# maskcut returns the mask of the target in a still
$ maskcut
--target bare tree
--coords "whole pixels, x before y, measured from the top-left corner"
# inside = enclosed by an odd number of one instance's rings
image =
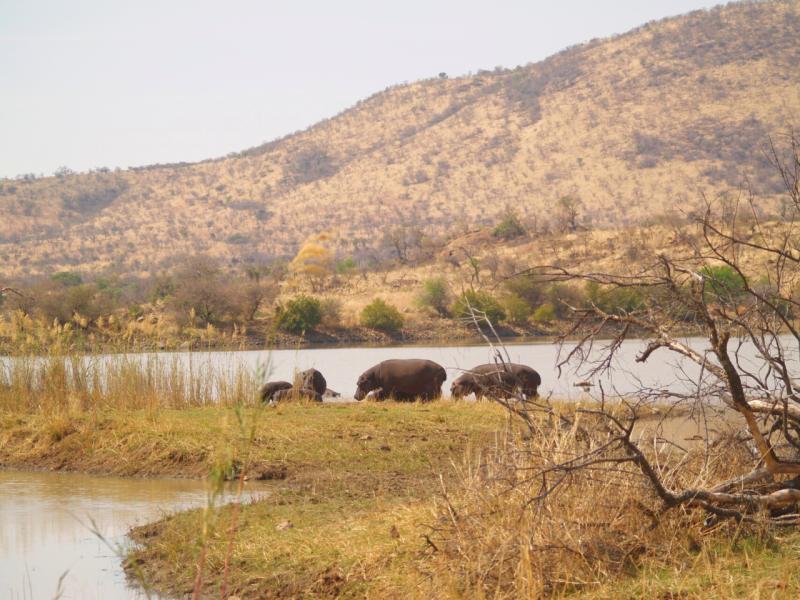
[[[723,210],[710,200],[692,220],[694,246],[681,246],[661,255],[636,274],[578,272],[560,266],[531,269],[541,278],[557,282],[592,283],[598,293],[582,305],[571,303],[572,325],[563,335],[559,369],[572,368],[586,376],[585,389],[595,389],[590,401],[568,408],[552,403],[549,398],[525,398],[519,395],[495,400],[516,416],[528,434],[511,447],[513,454],[501,463],[511,465],[517,456],[534,456],[513,474],[504,474],[513,490],[526,485],[526,505],[545,504],[580,479],[624,484],[628,497],[656,528],[666,511],[698,509],[712,515],[714,520],[759,521],[785,525],[800,524],[800,339],[796,316],[800,313],[800,155],[794,135],[787,140],[792,153],[787,161],[773,144],[769,155],[785,183],[789,218],[764,220],[759,198],[748,192]],[[635,361],[645,364],[674,357],[679,368],[671,385],[656,387],[640,380],[634,391],[618,392],[608,378],[620,369],[617,359],[628,341],[641,345]],[[661,433],[675,414],[699,421],[706,430],[694,446]],[[486,336],[500,369],[509,357]],[[723,424],[739,429],[732,434],[715,435],[712,429]],[[525,440],[555,440],[550,448]],[[485,316],[473,311],[471,318],[477,326]],[[687,332],[701,336],[701,341],[687,341]],[[604,295],[625,301],[616,303],[604,302]],[[748,214],[747,227],[741,227],[743,213]],[[482,334],[493,331],[484,325],[477,328]]]
[[[572,232],[577,231],[580,227],[579,219],[582,207],[582,203],[580,199],[572,196],[564,196],[559,199],[557,208],[558,212],[558,220],[560,228],[562,232]]]
[[[653,390],[645,386],[611,404],[603,388],[595,408],[581,410],[603,422],[614,442],[606,440],[603,451],[569,458],[571,467],[606,461],[629,462],[637,467],[665,507],[700,507],[720,517],[748,520],[758,510],[767,510],[768,517],[783,523],[800,521],[796,505],[800,500],[800,336],[796,318],[800,309],[800,230],[800,155],[796,136],[788,138],[792,157],[786,161],[773,143],[768,153],[786,186],[783,220],[761,220],[759,201],[751,192],[722,207],[706,199],[703,211],[692,219],[697,232],[695,246],[660,255],[653,263],[634,275],[578,272],[560,267],[542,268],[538,272],[558,281],[591,282],[606,294],[635,293],[638,301],[615,309],[594,299],[585,306],[569,306],[575,320],[561,341],[578,336],[578,344],[564,345],[560,367],[573,366],[597,381],[615,370],[615,359],[626,340],[643,337],[645,342],[635,361],[641,363],[654,362],[668,353],[696,365],[693,372],[684,369],[685,385]],[[694,414],[729,411],[745,427],[741,441],[750,449],[749,464],[733,477],[700,487],[669,487],[670,469],[681,468],[656,463],[631,435],[645,407],[657,404],[688,407]],[[707,444],[708,459],[732,451],[730,446]],[[704,344],[690,343],[684,338],[687,330],[703,336]],[[747,227],[742,227],[742,216],[747,215]]]

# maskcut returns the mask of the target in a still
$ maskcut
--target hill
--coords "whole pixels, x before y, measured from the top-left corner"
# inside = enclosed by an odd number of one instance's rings
[[[696,205],[701,192],[713,194],[739,189],[746,176],[767,197],[780,187],[761,150],[769,138],[800,122],[800,4],[798,0],[739,3],[652,23],[617,37],[575,46],[536,64],[454,78],[441,77],[392,87],[307,130],[227,157],[193,164],[156,165],[134,169],[0,180],[0,275],[18,276],[68,269],[144,273],[168,267],[183,255],[208,254],[233,265],[293,255],[305,238],[323,232],[329,233],[338,254],[369,262],[393,251],[393,240],[416,246],[422,237],[444,239],[497,222],[511,209],[531,232],[576,228],[622,228]]]

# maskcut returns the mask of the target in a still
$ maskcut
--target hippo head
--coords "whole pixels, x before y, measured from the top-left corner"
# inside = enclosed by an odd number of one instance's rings
[[[367,372],[360,376],[357,382],[357,389],[354,398],[359,401],[365,398],[367,394],[378,386],[373,373]]]
[[[455,398],[461,398],[477,391],[475,385],[466,377],[463,376],[456,379],[451,386],[451,395]]]

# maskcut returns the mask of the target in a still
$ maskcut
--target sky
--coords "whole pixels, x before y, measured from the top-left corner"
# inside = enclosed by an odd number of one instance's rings
[[[76,171],[206,159],[240,151],[309,126],[390,85],[431,77],[443,71],[452,76],[539,61],[570,45],[623,32],[652,20],[717,4],[700,0],[501,0],[478,2],[471,0],[281,0],[156,0],[0,0],[0,178],[28,173],[49,174],[63,165]]]

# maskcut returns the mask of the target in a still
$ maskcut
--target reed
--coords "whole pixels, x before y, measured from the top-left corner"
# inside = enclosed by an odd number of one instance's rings
[[[0,411],[53,414],[105,410],[176,409],[211,406],[229,407],[250,405],[255,402],[260,379],[260,371],[238,364],[221,364],[196,354],[170,355],[157,354],[125,355],[90,355],[53,353],[45,356],[13,356],[0,358]]]

